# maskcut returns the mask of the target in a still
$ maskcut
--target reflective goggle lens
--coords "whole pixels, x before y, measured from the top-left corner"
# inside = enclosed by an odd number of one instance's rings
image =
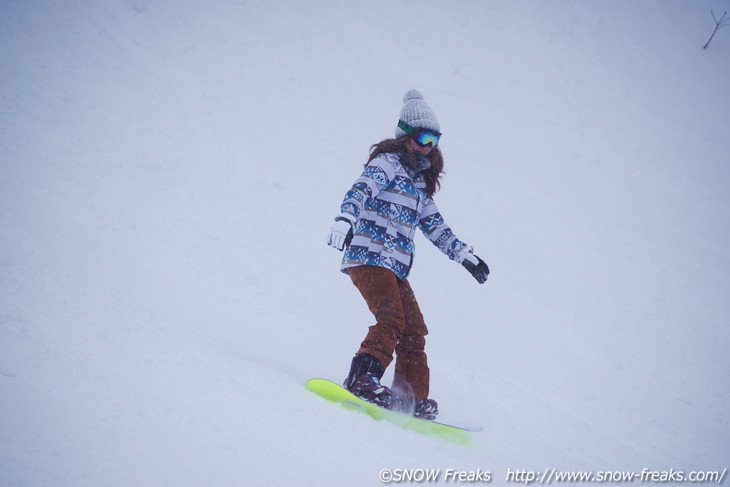
[[[405,133],[409,135],[421,146],[426,146],[430,145],[435,148],[438,144],[442,133],[421,129],[417,129],[402,120],[399,120],[398,125]]]
[[[421,146],[426,146],[430,145],[435,148],[439,143],[440,135],[427,131],[421,131],[415,139],[417,143]]]

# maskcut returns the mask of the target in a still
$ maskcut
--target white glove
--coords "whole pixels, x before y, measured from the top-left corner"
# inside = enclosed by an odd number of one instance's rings
[[[346,245],[348,245],[353,235],[351,222],[343,218],[339,218],[332,227],[328,235],[328,244],[338,250],[342,251]]]
[[[472,253],[468,253],[465,257],[462,262],[462,265],[466,263],[467,262],[472,264],[476,266],[477,265],[479,264],[479,259],[476,255]]]
[[[477,263],[475,257],[473,253],[473,248],[467,245],[453,258],[457,263],[462,264],[465,259],[469,259],[471,261],[475,264]]]

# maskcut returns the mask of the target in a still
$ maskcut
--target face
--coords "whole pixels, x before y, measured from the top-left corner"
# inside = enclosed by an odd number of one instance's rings
[[[409,137],[408,140],[409,146],[412,150],[413,151],[421,155],[426,156],[432,151],[433,147],[429,146],[421,146],[416,143],[413,139]]]

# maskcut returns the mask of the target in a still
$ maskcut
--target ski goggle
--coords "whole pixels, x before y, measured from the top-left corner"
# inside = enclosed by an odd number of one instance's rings
[[[415,128],[402,120],[399,120],[398,125],[406,134],[410,135],[413,140],[420,146],[424,147],[428,146],[435,147],[438,145],[441,135],[441,132],[424,129]]]

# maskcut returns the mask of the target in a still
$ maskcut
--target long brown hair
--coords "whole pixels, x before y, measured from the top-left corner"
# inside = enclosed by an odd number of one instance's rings
[[[415,157],[411,148],[408,142],[410,136],[406,135],[396,139],[386,139],[378,143],[371,146],[368,163],[380,154],[387,153],[395,153],[400,155],[404,158],[402,162],[409,167],[416,168]],[[439,146],[433,148],[427,157],[431,163],[430,168],[422,172],[425,178],[427,196],[431,197],[437,192],[440,187],[440,180],[444,164],[443,157]]]

